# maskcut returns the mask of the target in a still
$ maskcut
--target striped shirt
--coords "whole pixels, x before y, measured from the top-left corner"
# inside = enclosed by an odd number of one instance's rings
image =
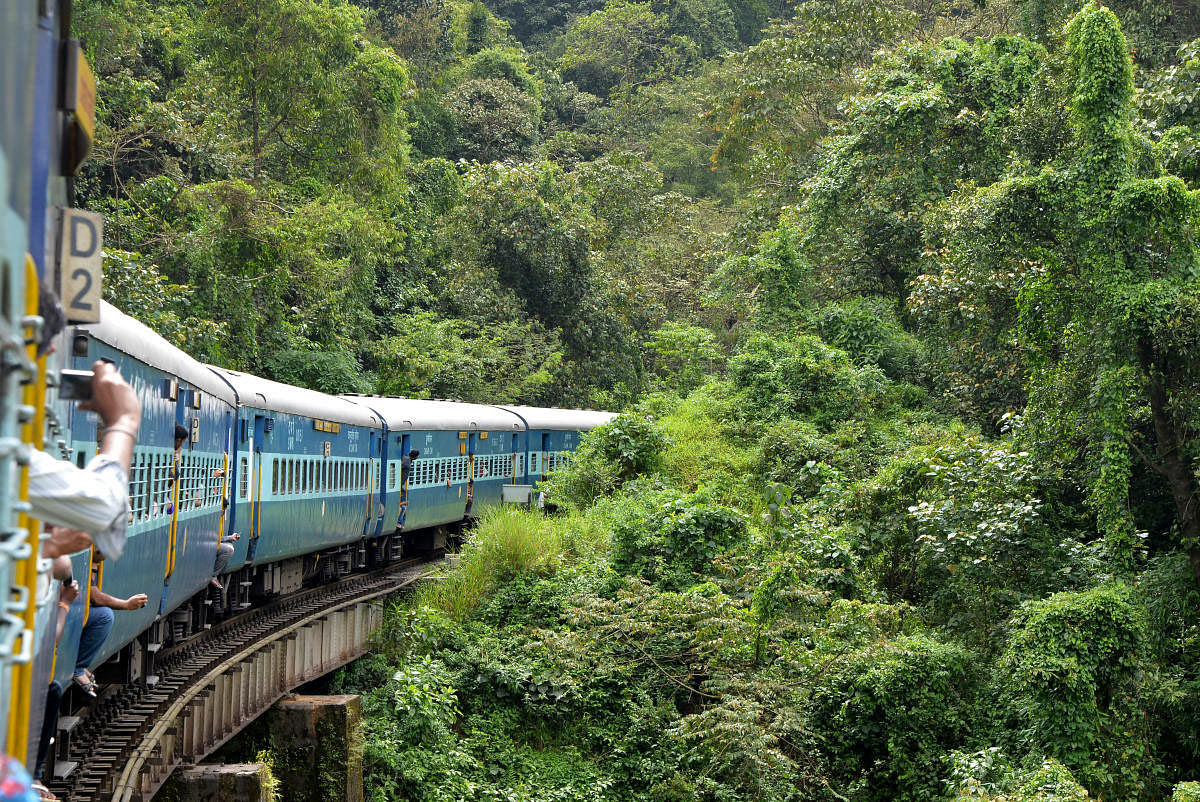
[[[29,494],[33,517],[47,523],[81,530],[90,534],[95,544],[106,557],[117,560],[124,550],[129,505],[127,473],[118,461],[107,455],[97,454],[83,470],[66,461],[57,459],[38,449],[31,452]]]

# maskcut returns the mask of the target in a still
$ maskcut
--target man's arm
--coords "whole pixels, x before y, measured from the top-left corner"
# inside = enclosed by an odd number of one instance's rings
[[[69,611],[71,605],[78,596],[78,587],[74,584],[69,585],[64,582],[60,588],[58,601],[55,643],[57,644],[62,636]]]
[[[123,610],[135,610],[145,606],[148,598],[146,594],[137,594],[127,599],[121,599],[105,593],[93,585],[90,589],[90,602],[92,606],[105,607]]]
[[[102,420],[102,436],[99,453],[118,462],[125,471],[129,469],[141,419],[141,405],[133,389],[121,376],[111,363],[99,361],[93,364],[92,399],[79,403],[79,409],[96,412]]]
[[[31,455],[29,496],[35,518],[46,522],[84,531],[101,540],[97,543],[109,557],[118,557],[124,544],[123,526],[128,506],[128,471],[140,421],[141,407],[134,391],[120,376],[110,363],[97,361],[93,366],[93,400],[79,404],[79,408],[95,411],[101,417],[102,434],[99,452],[89,463],[85,471],[36,449]]]

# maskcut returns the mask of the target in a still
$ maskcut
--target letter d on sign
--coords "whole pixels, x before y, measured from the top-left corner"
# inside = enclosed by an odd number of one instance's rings
[[[74,209],[64,209],[61,230],[60,295],[69,323],[99,322],[102,278],[103,215]]]

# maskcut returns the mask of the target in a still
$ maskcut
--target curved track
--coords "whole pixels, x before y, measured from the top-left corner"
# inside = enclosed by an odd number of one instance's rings
[[[149,800],[180,763],[199,761],[223,744],[290,690],[347,663],[364,653],[367,638],[382,617],[382,599],[424,578],[439,561],[408,560],[327,586],[300,592],[228,620],[161,655],[157,662],[158,677],[154,681],[111,690],[94,706],[72,736],[71,759],[80,761],[68,780],[51,786],[60,798],[81,802],[89,800]]]

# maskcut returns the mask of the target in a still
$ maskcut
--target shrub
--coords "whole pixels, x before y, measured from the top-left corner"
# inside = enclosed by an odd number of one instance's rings
[[[1143,707],[1147,644],[1145,617],[1127,585],[1112,584],[1081,592],[1058,593],[1043,600],[1025,602],[1010,621],[1011,636],[1000,661],[997,679],[1001,689],[995,709],[999,711],[1000,732],[1015,752],[1047,755],[1069,767],[1088,790],[1104,798],[1134,798],[1143,791],[1154,770]]]
[[[1066,767],[1054,760],[1044,760],[1033,769],[1013,767],[998,747],[992,747],[972,754],[953,752],[948,759],[950,766],[949,795],[953,802],[1087,802],[1091,798]]]
[[[885,643],[869,645],[828,666],[821,675],[814,678],[816,684],[806,712],[808,725],[827,762],[829,779],[850,799],[923,802],[938,797],[942,786],[938,779],[942,756],[960,744],[968,729],[970,704],[973,694],[975,656],[963,648],[920,635],[901,637]]]
[[[510,507],[494,507],[487,511],[464,545],[457,566],[438,581],[423,585],[418,593],[418,603],[444,611],[454,619],[462,620],[468,616],[499,586],[515,577],[527,574],[551,572],[556,566],[562,554],[562,542],[554,522],[541,514]]]
[[[768,421],[791,417],[811,417],[818,427],[829,428],[836,423],[860,414],[881,400],[887,389],[887,379],[874,367],[857,368],[845,352],[831,347],[812,336],[776,339],[756,334],[730,362],[730,374],[741,395],[742,407],[752,420]]]
[[[919,340],[903,328],[898,320],[894,304],[886,299],[857,297],[843,302],[822,307],[816,315],[814,323],[817,331],[825,342],[844,350],[860,365],[870,364],[879,367],[891,379],[912,381],[919,378],[924,358],[922,346]]]
[[[1191,781],[1179,783],[1175,786],[1171,798],[1172,802],[1200,802],[1200,782]]]
[[[713,559],[744,537],[746,526],[744,518],[732,508],[710,503],[703,494],[683,495],[651,486],[642,486],[634,489],[615,512],[613,523],[612,565],[619,573],[640,576],[670,590],[694,585],[698,575],[709,575]]]
[[[660,467],[667,441],[653,417],[639,412],[623,414],[585,434],[570,463],[557,471],[546,486],[547,497],[553,504],[584,510],[601,497],[610,494],[630,479],[656,471]]]

